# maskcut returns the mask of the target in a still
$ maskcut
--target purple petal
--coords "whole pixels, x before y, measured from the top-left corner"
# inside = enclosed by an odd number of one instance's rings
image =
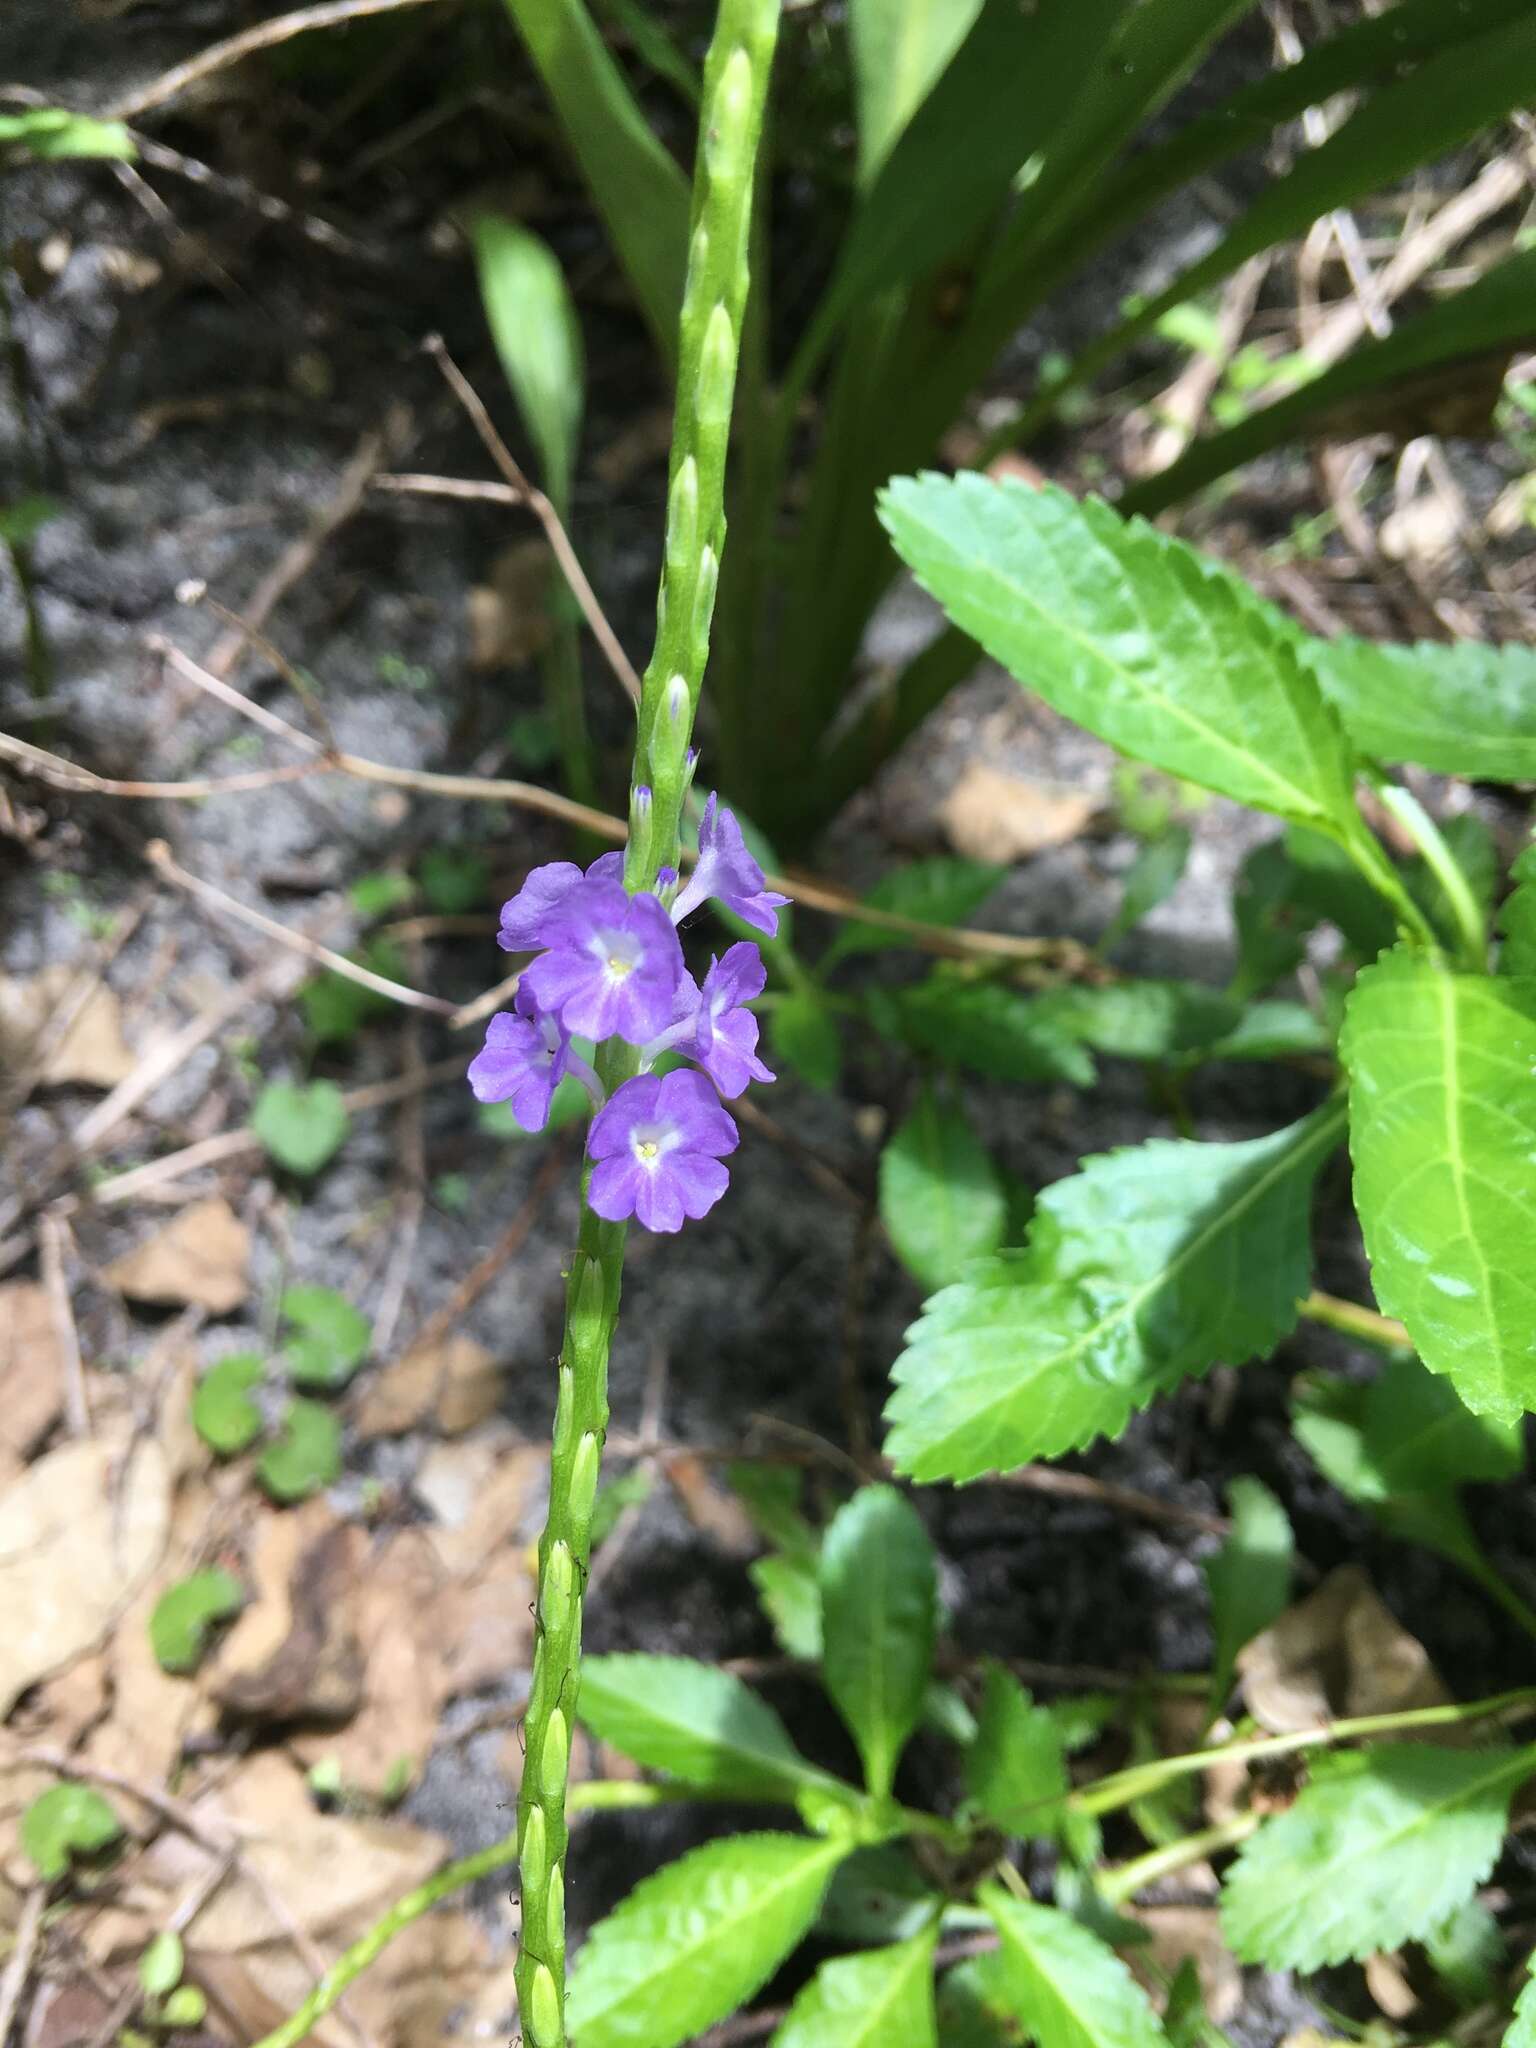
[[[507,951],[529,950],[546,942],[542,928],[553,910],[583,878],[581,869],[569,861],[543,864],[529,872],[521,888],[502,908],[498,944]]]
[[[675,1155],[671,1178],[685,1212],[689,1218],[697,1220],[708,1212],[726,1191],[729,1179],[727,1168],[717,1159],[702,1157],[696,1154]]]
[[[721,1106],[713,1086],[699,1073],[684,1068],[667,1074],[660,1082],[655,1113],[682,1136],[682,1150],[718,1156],[730,1154],[740,1142],[736,1124]]]
[[[716,1022],[707,1048],[701,1047],[696,1057],[723,1097],[733,1099],[743,1093],[751,1081],[772,1082],[775,1076],[756,1055],[759,1030],[757,1019],[747,1010],[735,1010]]]
[[[705,993],[714,1008],[721,1010],[732,1008],[762,994],[766,984],[766,970],[758,947],[752,942],[741,941],[733,944],[719,960],[712,963],[705,984]]]
[[[621,1221],[634,1214],[642,1185],[648,1177],[626,1148],[622,1155],[602,1159],[595,1165],[589,1181],[587,1196],[590,1207],[601,1217],[609,1221]]]
[[[653,1074],[633,1078],[623,1083],[593,1119],[588,1135],[588,1154],[597,1161],[628,1153],[630,1134],[636,1123],[651,1120],[656,1116],[662,1078]]]
[[[680,1229],[687,1213],[684,1199],[675,1181],[675,1171],[654,1168],[640,1171],[633,1214],[645,1229],[661,1233],[673,1233]]]
[[[543,953],[529,964],[522,974],[519,990],[527,990],[530,999],[540,1011],[560,1017],[564,1024],[564,1005],[602,971],[591,957],[578,952],[554,949]],[[567,1024],[566,1029],[581,1028]]]
[[[744,922],[770,937],[778,937],[778,909],[789,904],[792,900],[789,896],[772,891],[762,890],[750,895],[739,895],[717,889],[716,893],[729,909]]]
[[[586,870],[586,879],[622,881],[625,857],[622,850],[614,850],[599,856]]]

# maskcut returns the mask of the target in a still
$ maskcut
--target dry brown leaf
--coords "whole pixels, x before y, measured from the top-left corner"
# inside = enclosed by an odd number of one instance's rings
[[[972,763],[963,772],[936,813],[955,852],[978,861],[1009,863],[1077,838],[1093,816],[1098,805],[1092,796],[1050,787],[999,771],[982,763]]]
[[[1238,1660],[1246,1706],[1263,1728],[1277,1734],[1314,1728],[1336,1717],[1402,1711],[1449,1702],[1450,1696],[1423,1647],[1386,1609],[1359,1566],[1349,1565],[1334,1571],[1310,1597],[1290,1609],[1245,1647]]]
[[[1376,1954],[1366,1959],[1364,1966],[1366,1985],[1375,2004],[1388,2019],[1399,2022],[1407,2021],[1419,2009],[1420,2001],[1399,1958],[1390,1954]]]
[[[65,1981],[44,1977],[30,2003],[23,2040],[25,2048],[74,2048],[95,2038],[112,2011],[105,1989],[92,1984],[83,1977],[73,1976]]]
[[[519,666],[535,658],[548,644],[553,630],[549,599],[553,558],[543,538],[518,540],[502,550],[491,564],[488,583],[470,588],[468,606],[471,668],[482,670]]]
[[[0,1717],[8,1714],[20,1692],[94,1647],[158,1564],[165,1550],[170,1520],[170,1488],[164,1453],[153,1439],[128,1446],[117,1440],[97,1438],[68,1445],[38,1460],[0,1496]]]
[[[77,1660],[29,1692],[13,1719],[12,1727],[22,1741],[42,1741],[55,1748],[71,1751],[103,1717],[110,1703],[109,1652],[95,1652]]]
[[[253,1753],[232,1775],[194,1801],[198,1818],[216,1835],[234,1835],[241,1843],[241,1863],[193,1920],[184,1938],[190,1955],[210,1956],[240,1952],[287,1939],[287,1923],[272,1901],[298,1926],[313,1936],[337,1935],[343,1941],[362,1931],[389,1903],[418,1884],[443,1861],[447,1846],[439,1837],[403,1821],[352,1820],[321,1814],[313,1804],[302,1772],[280,1752]],[[209,1869],[212,1852],[175,1830],[167,1830],[142,1858],[145,1881],[174,1895]],[[252,1870],[266,1881],[267,1891],[252,1879]]]
[[[1219,2027],[1235,2016],[1243,2001],[1242,1971],[1223,1938],[1215,1907],[1187,1906],[1156,1906],[1131,1909],[1133,1918],[1149,1930],[1150,1940],[1145,1947],[1129,1948],[1125,1952],[1132,1969],[1149,1991],[1158,1991],[1158,1976],[1142,1967],[1145,1962],[1155,1965],[1165,1983],[1187,1958],[1194,1962],[1208,2016]]]
[[[221,1197],[212,1196],[189,1204],[168,1224],[104,1269],[106,1282],[133,1300],[202,1307],[214,1314],[226,1314],[242,1303],[248,1295],[249,1231]]]
[[[398,1435],[429,1424],[446,1437],[461,1435],[494,1415],[501,1392],[494,1355],[468,1335],[454,1333],[438,1344],[414,1348],[374,1379],[364,1393],[357,1412],[358,1431],[365,1438]]]
[[[448,1697],[455,1697],[498,1684],[530,1663],[533,1634],[532,1602],[535,1584],[521,1557],[511,1552],[495,1561],[486,1574],[445,1594],[439,1610],[445,1655]]]
[[[691,1452],[679,1452],[665,1458],[663,1470],[691,1522],[727,1555],[744,1561],[757,1555],[762,1547],[761,1539],[738,1499],[719,1483],[707,1465]]]
[[[275,1513],[262,1518],[249,1568],[256,1596],[224,1642],[210,1677],[210,1691],[226,1708],[248,1717],[279,1721],[314,1718],[340,1722],[357,1711],[363,1700],[364,1661],[357,1631],[359,1575],[368,1544],[362,1529],[335,1519],[323,1501],[313,1501],[296,1515]]]
[[[473,1578],[494,1555],[502,1555],[524,1529],[547,1471],[548,1453],[536,1446],[520,1445],[502,1453],[489,1475],[466,1489],[462,1483],[470,1467],[455,1469],[449,1464],[452,1454],[471,1445],[439,1446],[424,1462],[415,1482],[415,1490],[432,1507],[440,1524],[429,1533],[447,1571],[456,1578]]]
[[[71,1083],[100,1088],[111,1088],[133,1071],[138,1059],[122,1038],[120,999],[101,982],[91,990],[67,1031],[59,1037],[56,1021],[62,1006],[71,1003],[79,971],[67,963],[54,964],[27,978],[0,977],[0,1065],[18,1068],[47,1053],[39,1078],[44,1086]]]
[[[0,1466],[11,1467],[24,1463],[55,1424],[62,1409],[64,1369],[46,1289],[33,1282],[17,1282],[0,1287]]]
[[[365,1565],[357,1597],[357,1630],[365,1663],[364,1696],[360,1710],[342,1730],[300,1736],[290,1745],[308,1766],[334,1757],[345,1785],[375,1794],[392,1782],[398,1766],[405,1762],[415,1775],[432,1747],[448,1686],[444,1615],[445,1573],[427,1534],[409,1528],[387,1539]]]

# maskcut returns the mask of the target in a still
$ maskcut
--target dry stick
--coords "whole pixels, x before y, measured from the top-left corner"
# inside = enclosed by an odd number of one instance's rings
[[[542,525],[561,570],[607,660],[631,701],[638,704],[641,696],[640,680],[599,606],[563,525],[546,495],[531,484],[497,432],[484,405],[447,351],[440,335],[432,335],[425,344],[463,408],[507,485],[523,494],[523,500]]]
[[[1197,352],[1184,370],[1147,409],[1157,421],[1157,429],[1137,458],[1137,470],[1152,474],[1172,464],[1194,438],[1210,402],[1243,338],[1273,258],[1266,252],[1248,260],[1227,283],[1222,295],[1213,347]]]
[[[1079,1499],[1114,1508],[1154,1522],[1195,1528],[1222,1537],[1231,1531],[1229,1518],[1192,1508],[1083,1473],[1032,1464],[995,1475],[992,1483],[1017,1487],[1051,1496]]]
[[[230,1850],[189,1886],[169,1918],[166,1931],[181,1935],[235,1868],[238,1860],[234,1850]],[[143,1997],[142,1987],[135,1977],[129,1980],[95,2032],[86,2043],[86,2048],[109,2048]]]
[[[638,700],[639,679],[600,607],[564,527],[547,496],[526,480],[521,486],[442,477],[425,474],[383,474],[372,479],[374,488],[397,493],[496,503],[531,511],[542,527],[565,580],[615,676],[631,700]]]
[[[286,593],[308,573],[321,549],[361,506],[370,481],[387,457],[404,444],[410,433],[410,415],[402,405],[392,405],[382,426],[368,430],[361,438],[343,473],[335,494],[312,520],[308,528],[284,550],[247,602],[239,627],[220,637],[206,663],[212,674],[226,678],[237,664],[248,644],[247,624],[258,631]]]
[[[39,1939],[49,1888],[45,1882],[31,1887],[25,1897],[4,1975],[0,1980],[0,2048],[4,2048],[31,1971]]]
[[[270,918],[212,884],[191,874],[176,862],[166,842],[156,839],[145,848],[145,856],[157,873],[220,914],[240,921],[332,972],[404,1006],[451,1018],[456,1006],[439,997],[406,986],[358,965],[326,946]]]
[[[62,1367],[65,1418],[70,1433],[79,1439],[89,1436],[92,1428],[77,1331],[64,1268],[64,1221],[54,1213],[45,1212],[40,1220],[41,1278],[48,1300],[56,1348]]]
[[[302,780],[324,771],[327,763],[317,760],[224,776],[153,782],[104,777],[11,736],[0,732],[0,758],[8,758],[41,781],[69,793],[102,795],[142,800],[199,801],[211,797],[252,792],[278,784]]]
[[[254,54],[309,31],[343,25],[355,19],[422,4],[428,0],[327,0],[327,4],[308,7],[271,19],[212,45],[102,110],[101,118],[126,120],[171,101],[203,79]]]

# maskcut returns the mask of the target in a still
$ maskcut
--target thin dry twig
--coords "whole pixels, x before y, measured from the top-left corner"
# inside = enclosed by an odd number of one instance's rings
[[[278,922],[178,865],[165,841],[156,839],[145,848],[145,857],[158,874],[220,914],[238,920],[294,952],[336,974],[404,1006],[451,1018],[456,1008],[446,1000],[406,986],[363,967],[317,941]]]
[[[62,1366],[65,1420],[70,1433],[79,1439],[90,1435],[92,1426],[78,1337],[64,1265],[65,1224],[58,1215],[46,1211],[39,1221],[41,1278],[48,1300],[56,1350]]]
[[[0,754],[48,785],[73,794],[92,794],[141,800],[198,801],[211,797],[251,792],[304,779],[325,771],[327,765],[322,759],[221,776],[154,782],[105,777],[12,736],[0,732]]]
[[[32,1969],[38,1945],[49,1888],[46,1883],[38,1883],[28,1891],[24,1900],[3,1977],[0,1977],[0,2048],[5,2048]]]
[[[544,493],[531,484],[497,432],[484,405],[447,350],[440,335],[432,335],[425,344],[466,413],[507,485],[523,494],[523,501],[544,529],[562,572],[616,677],[633,703],[639,705],[641,683],[600,607],[555,509]]]
[[[1192,1508],[1087,1474],[1033,1464],[995,1475],[990,1483],[1021,1488],[1050,1496],[1083,1500],[1165,1525],[1195,1528],[1205,1533],[1223,1536],[1231,1531],[1228,1518]]]
[[[102,110],[101,118],[127,120],[173,100],[199,82],[261,50],[271,48],[302,33],[346,24],[352,20],[416,5],[428,4],[428,0],[326,0],[326,4],[314,5],[265,21],[212,45]]]

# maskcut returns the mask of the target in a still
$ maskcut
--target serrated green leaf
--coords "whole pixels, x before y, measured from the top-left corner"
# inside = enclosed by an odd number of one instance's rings
[[[841,1070],[841,1041],[836,1021],[830,1010],[812,991],[797,989],[786,994],[768,1013],[768,1040],[777,1069],[787,1068],[824,1093],[836,1090]]]
[[[1166,2048],[1166,2039],[1147,1998],[1113,1950],[1063,1911],[1015,1899],[990,1884],[978,1895],[1002,1937],[995,1974],[987,1977],[989,1994],[1003,2000],[1040,2048]]]
[[[1462,2009],[1496,2002],[1503,1973],[1505,1949],[1503,1932],[1494,1913],[1477,1898],[1468,1898],[1439,1925],[1421,1937],[1426,1956],[1442,1984]]]
[[[1240,1961],[1308,1970],[1396,1948],[1441,1924],[1490,1872],[1503,1841],[1512,1791],[1536,1766],[1532,1751],[1503,1748],[1453,1749],[1402,1743],[1335,1759],[1283,1814],[1269,1821],[1244,1845],[1222,1888],[1221,1919],[1229,1943]]]
[[[874,991],[869,998],[875,1021],[903,1041],[944,1061],[1000,1080],[1025,1083],[1055,1080],[1086,1087],[1095,1079],[1095,1065],[1070,1021],[1052,1011],[1048,998],[1032,997],[998,983],[963,979],[941,969],[913,987],[896,991]]]
[[[820,1536],[801,1509],[802,1473],[793,1467],[739,1459],[728,1465],[725,1476],[760,1535],[777,1549],[814,1565],[820,1546]]]
[[[1523,1430],[1519,1421],[1502,1422],[1469,1411],[1446,1380],[1432,1376],[1416,1358],[1404,1357],[1385,1361],[1378,1376],[1365,1390],[1363,1451],[1369,1473],[1380,1498],[1440,1490],[1470,1482],[1498,1482],[1515,1476],[1524,1466]]]
[[[1303,1003],[1270,997],[1247,1005],[1233,1029],[1202,1050],[1202,1060],[1255,1061],[1330,1054],[1335,1042],[1325,1023]]]
[[[946,1972],[940,1985],[936,2003],[942,2048],[1020,2048],[1026,2037],[1021,2024],[998,2009],[995,1993],[999,1974],[995,1955],[983,1955],[963,1962]]]
[[[931,1931],[904,1942],[825,1962],[795,1999],[787,2018],[772,2036],[771,2048],[925,2048],[937,2048],[933,1979],[934,1936]]]
[[[968,1793],[987,1819],[1009,1836],[1046,1837],[1054,1832],[1069,1784],[1060,1730],[1050,1709],[1036,1704],[1026,1689],[1000,1664],[988,1663],[976,1735],[964,1758]]]
[[[1527,1962],[1527,1977],[1517,2000],[1511,2024],[1503,2038],[1502,2048],[1536,2048],[1536,1954]]]
[[[966,34],[979,11],[980,0],[853,0],[848,13],[858,120],[858,155],[860,183],[868,183]]]
[[[89,1856],[116,1843],[124,1833],[121,1821],[108,1800],[93,1787],[76,1783],[60,1783],[44,1791],[27,1807],[20,1824],[21,1847],[43,1879],[51,1882],[65,1875],[74,1856]]]
[[[244,1603],[244,1590],[239,1581],[223,1569],[213,1568],[196,1572],[169,1588],[157,1601],[149,1620],[149,1635],[156,1659],[165,1671],[182,1675],[195,1670],[205,1651],[214,1625],[237,1614]]]
[[[978,911],[999,885],[1007,870],[998,865],[949,856],[934,856],[891,871],[862,899],[867,906],[916,921],[947,926],[959,925]],[[852,919],[843,925],[825,957],[824,966],[853,954],[905,947],[910,942],[902,932]]]
[[[940,1902],[932,1878],[917,1866],[908,1844],[886,1841],[855,1849],[838,1868],[830,1882],[816,1925],[817,1938],[848,1945],[905,1941],[924,1931]]]
[[[1173,823],[1142,847],[1124,876],[1120,905],[1099,942],[1099,953],[1106,954],[1171,895],[1184,875],[1193,839],[1187,826]]]
[[[896,479],[881,497],[881,515],[897,551],[954,622],[1045,701],[1123,752],[1238,801],[1343,836],[1357,832],[1349,752],[1335,717],[1297,651],[1295,636],[1281,631],[1240,582],[1181,543],[1094,500],[1079,502],[1052,486],[1040,490],[970,474]]]
[[[858,1746],[869,1790],[877,1799],[888,1795],[901,1750],[919,1719],[930,1674],[937,1623],[936,1566],[931,1542],[916,1512],[893,1487],[878,1485],[863,1487],[836,1513],[823,1539],[820,1574],[823,1608],[823,1678],[828,1692]]]
[[[335,1290],[316,1286],[298,1286],[285,1289],[280,1302],[282,1317],[301,1334],[287,1338],[283,1355],[292,1381],[305,1388],[335,1391],[346,1385],[367,1353],[371,1342],[370,1324],[360,1311]]]
[[[582,2048],[675,2048],[738,2007],[760,1987],[810,1927],[833,1867],[847,1851],[847,1843],[787,1834],[743,1834],[704,1845],[641,1882],[587,1937],[571,1979],[567,2009],[569,2029]]]
[[[322,1403],[295,1397],[285,1412],[277,1439],[264,1452],[256,1467],[259,1481],[270,1495],[282,1504],[310,1497],[332,1483],[341,1471],[341,1424],[336,1414]]]
[[[1161,1140],[1094,1159],[1040,1196],[1026,1249],[981,1262],[963,1281],[930,1298],[895,1367],[886,1451],[899,1470],[919,1479],[969,1479],[1083,1446],[1099,1434],[1117,1435],[1131,1412],[1191,1374],[1266,1352],[1294,1326],[1311,1268],[1308,1217],[1314,1175],[1343,1134],[1344,1107],[1334,1104],[1267,1138],[1230,1145]]]
[[[1466,1406],[1507,1423],[1536,1403],[1536,1271],[1530,1256],[1536,1221],[1536,982],[1458,973],[1431,956],[1399,950],[1360,976],[1349,1001],[1340,1051],[1350,1076],[1350,1136],[1356,1200],[1379,1304],[1405,1324],[1425,1365],[1451,1379]]]
[[[249,1447],[262,1429],[262,1413],[249,1394],[263,1382],[267,1372],[262,1358],[254,1353],[234,1353],[216,1362],[198,1382],[191,1403],[192,1422],[199,1435],[220,1456],[232,1456]]]
[[[271,1158],[284,1169],[304,1177],[317,1173],[342,1145],[351,1124],[339,1087],[329,1081],[316,1081],[304,1086],[286,1083],[269,1083],[258,1097],[252,1115],[252,1129]]]
[[[1536,978],[1536,846],[1529,846],[1519,855],[1512,866],[1511,875],[1517,885],[1502,907],[1499,918],[1499,927],[1504,936],[1499,962],[1499,973],[1504,976]]]
[[[1183,981],[1139,979],[1097,986],[1057,990],[1035,999],[1045,1019],[1097,1051],[1112,1057],[1163,1061],[1212,1047],[1236,1027],[1243,1015],[1240,1001],[1226,992]]]
[[[567,515],[584,403],[584,353],[575,308],[559,261],[541,238],[507,216],[484,208],[474,216],[471,231],[481,295],[497,354],[527,430],[539,453],[544,488],[562,516]]]
[[[1006,1198],[997,1169],[959,1108],[940,1101],[931,1086],[924,1086],[911,1112],[883,1147],[879,1164],[879,1206],[881,1218],[900,1259],[924,1286],[935,1289],[957,1278],[971,1259],[996,1250],[1002,1241],[1007,1213]]]
[[[762,1608],[785,1655],[811,1663],[820,1662],[823,1646],[821,1599],[815,1564],[800,1558],[780,1555],[755,1559],[747,1569]]]
[[[681,1657],[621,1654],[583,1658],[577,1717],[599,1738],[645,1766],[717,1794],[782,1800],[791,1804],[807,1784],[829,1785],[828,1776],[801,1757],[775,1711],[740,1680],[724,1670]]]
[[[1516,781],[1536,777],[1536,649],[1516,643],[1498,647],[1468,640],[1447,644],[1393,645],[1348,638],[1310,642],[1310,659],[1326,693],[1361,751],[1387,763],[1415,763],[1439,772],[1496,781]]]
[[[1211,1604],[1214,1644],[1212,1679],[1208,1699],[1208,1712],[1213,1719],[1226,1702],[1241,1649],[1281,1614],[1289,1602],[1295,1551],[1293,1532],[1283,1506],[1263,1483],[1248,1476],[1233,1479],[1227,1490],[1232,1527],[1220,1550],[1203,1563]]]

